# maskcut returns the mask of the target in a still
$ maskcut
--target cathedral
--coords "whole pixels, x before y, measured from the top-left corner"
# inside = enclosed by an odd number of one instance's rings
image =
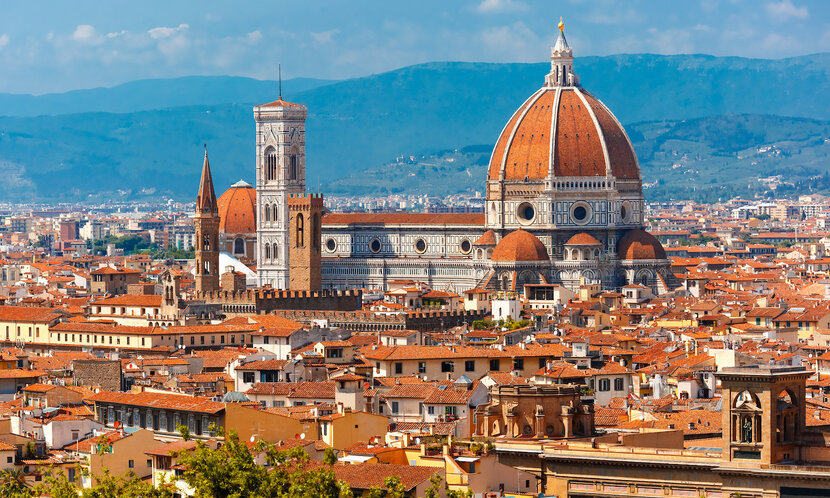
[[[281,99],[254,107],[256,130],[256,187],[241,182],[231,187],[212,208],[218,215],[218,246],[242,261],[256,264],[257,284],[278,289],[321,289],[386,288],[389,281],[410,280],[428,283],[432,288],[459,292],[473,288],[520,292],[525,284],[559,284],[572,289],[584,282],[596,282],[609,291],[628,284],[645,285],[659,294],[671,289],[670,263],[660,242],[644,230],[644,203],[641,174],[635,151],[622,125],[602,102],[582,87],[573,66],[573,55],[560,22],[558,39],[551,51],[551,69],[540,88],[526,99],[508,120],[495,144],[487,171],[485,213],[445,214],[407,213],[337,213],[324,210],[322,195],[306,194],[305,127],[307,107]],[[197,242],[199,226],[214,227],[205,220],[205,206],[197,215]]]

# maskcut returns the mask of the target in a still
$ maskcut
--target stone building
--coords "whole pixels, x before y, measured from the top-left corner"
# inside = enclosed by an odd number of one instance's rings
[[[826,496],[830,483],[830,425],[805,427],[805,381],[812,373],[800,367],[756,365],[727,368],[716,374],[722,385],[722,435],[717,442],[684,439],[683,427],[627,433],[609,433],[536,442],[514,438],[497,438],[495,445],[501,462],[542,476],[542,486],[538,491],[548,496],[591,497],[610,496],[683,496],[727,498],[808,497]],[[689,429],[696,423],[695,411],[688,411]]]
[[[549,438],[558,437],[590,436],[593,432],[593,406],[582,402],[578,386],[566,385],[537,386],[531,385],[499,385],[491,389],[489,403],[480,405],[475,410],[475,435],[485,437],[505,436],[510,438],[523,437]]]
[[[574,71],[572,52],[561,29],[551,53],[551,70],[540,89],[532,94],[509,119],[493,149],[486,180],[486,214],[372,213],[326,213],[321,220],[321,287],[330,288],[386,287],[389,280],[410,279],[458,292],[473,288],[496,290],[521,290],[524,284],[555,283],[576,289],[581,279],[599,282],[606,290],[632,283],[645,285],[660,293],[672,287],[670,266],[660,242],[644,230],[644,206],[641,176],[636,154],[622,126],[605,105],[582,87]],[[256,127],[256,183],[257,268],[259,284],[282,289],[290,287],[289,196],[305,193],[305,123],[307,108],[280,99],[254,108]]]

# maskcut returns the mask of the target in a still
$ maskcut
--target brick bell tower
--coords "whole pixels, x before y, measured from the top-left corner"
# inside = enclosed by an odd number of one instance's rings
[[[291,194],[288,199],[289,225],[289,290],[321,290],[321,220],[323,209],[323,194]]]
[[[197,196],[194,221],[195,233],[195,259],[196,263],[195,276],[195,290],[198,292],[219,291],[219,253],[218,248],[220,218],[218,212],[218,205],[215,193],[208,158],[206,146],[200,185]]]

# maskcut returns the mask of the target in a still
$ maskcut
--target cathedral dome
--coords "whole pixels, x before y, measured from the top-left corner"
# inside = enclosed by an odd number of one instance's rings
[[[557,177],[601,177],[610,176],[624,180],[640,180],[640,174],[635,152],[622,126],[606,106],[598,99],[580,87],[578,78],[573,72],[573,56],[560,25],[560,34],[551,54],[551,72],[546,78],[545,85],[524,102],[508,121],[495,145],[489,165],[488,180],[540,180]]]
[[[494,249],[491,258],[492,261],[514,262],[525,261],[546,261],[550,259],[544,245],[537,237],[526,231],[520,229],[510,233],[501,240]]]
[[[220,231],[229,234],[247,234],[256,232],[256,190],[249,184],[240,180],[221,195],[218,200],[218,210],[220,218]]]
[[[639,260],[666,259],[666,254],[662,245],[654,236],[643,230],[639,229],[633,229],[627,231],[617,244],[618,258],[624,260]]]
[[[607,174],[618,179],[640,179],[639,169],[633,148],[623,128],[604,104],[598,99],[583,89],[575,87],[542,88],[534,94],[513,114],[496,143],[490,162],[488,180],[542,180],[550,177],[603,177]]]

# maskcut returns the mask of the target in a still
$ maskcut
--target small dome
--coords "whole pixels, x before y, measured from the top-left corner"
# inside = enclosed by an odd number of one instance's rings
[[[595,238],[589,234],[582,232],[580,232],[571,237],[564,245],[579,245],[583,246],[588,245],[601,245],[601,243]]]
[[[550,260],[544,245],[537,237],[526,231],[519,229],[507,235],[498,243],[493,251],[491,258],[492,261],[503,261],[507,262],[518,261],[545,261]]]
[[[220,231],[226,234],[251,234],[256,232],[256,191],[250,184],[240,181],[233,185],[218,198],[218,210],[220,218]]]
[[[496,246],[496,241],[495,232],[492,230],[487,230],[483,235],[474,242],[474,245],[485,246]]]
[[[666,259],[666,254],[662,245],[654,236],[643,230],[639,229],[633,229],[626,232],[617,245],[617,250],[619,259],[626,260],[637,260]]]

